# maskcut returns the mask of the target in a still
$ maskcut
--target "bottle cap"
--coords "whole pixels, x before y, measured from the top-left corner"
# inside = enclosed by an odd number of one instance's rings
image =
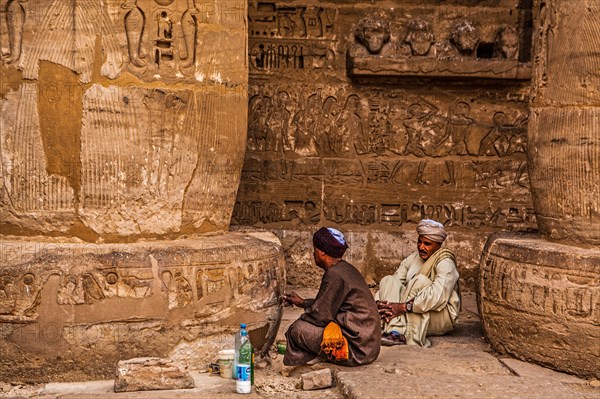
[[[246,324],[245,323],[241,323],[240,326],[240,328],[245,329],[246,328]]]

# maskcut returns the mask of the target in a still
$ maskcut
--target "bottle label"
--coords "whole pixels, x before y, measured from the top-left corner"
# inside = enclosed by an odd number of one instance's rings
[[[236,379],[242,381],[250,381],[251,377],[251,366],[249,365],[237,365],[236,370]]]

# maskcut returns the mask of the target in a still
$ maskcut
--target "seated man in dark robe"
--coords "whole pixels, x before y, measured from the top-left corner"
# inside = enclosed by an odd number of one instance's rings
[[[354,266],[341,259],[348,247],[342,233],[332,228],[322,228],[313,235],[314,257],[316,265],[325,271],[316,299],[303,299],[295,293],[284,294],[284,301],[306,309],[304,313],[291,325],[286,333],[287,347],[283,364],[290,366],[304,365],[320,355],[337,364],[349,366],[368,364],[374,361],[379,355],[381,334],[379,313],[373,296],[360,272]]]

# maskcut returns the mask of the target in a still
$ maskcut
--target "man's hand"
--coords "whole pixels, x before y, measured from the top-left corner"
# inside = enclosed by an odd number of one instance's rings
[[[386,323],[392,319],[406,313],[406,307],[404,303],[389,303],[385,301],[381,301],[377,303],[380,316]]]
[[[288,304],[296,305],[297,306],[301,307],[304,302],[304,299],[294,292],[290,292],[292,293],[285,293],[283,296],[283,300]]]

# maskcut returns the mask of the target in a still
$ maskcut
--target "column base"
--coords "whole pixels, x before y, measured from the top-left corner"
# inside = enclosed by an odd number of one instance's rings
[[[113,378],[117,361],[137,357],[167,357],[187,363],[192,368],[205,369],[220,349],[234,349],[234,334],[242,321],[248,324],[252,343],[258,352],[265,352],[274,341],[281,319],[281,297],[285,283],[285,265],[280,243],[272,233],[232,233],[181,240],[114,244],[100,244],[7,240],[0,240],[0,380],[37,382]]]
[[[584,377],[600,378],[600,370],[597,366],[600,362],[600,250],[585,249],[549,242],[537,237],[497,234],[488,240],[481,260],[478,293],[478,302],[486,336],[495,351],[512,355],[523,360],[535,362],[564,372]]]

